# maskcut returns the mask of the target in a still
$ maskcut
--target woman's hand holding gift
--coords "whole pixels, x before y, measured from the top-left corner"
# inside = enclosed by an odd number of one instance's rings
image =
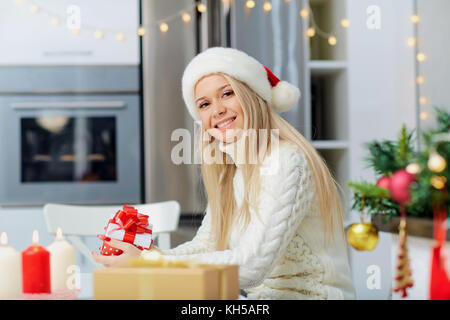
[[[114,239],[107,238],[103,235],[98,235],[98,239],[105,241],[109,246],[117,249],[123,251],[123,253],[119,255],[111,255],[107,256],[105,255],[101,255],[95,252],[91,252],[95,261],[109,267],[123,265],[127,265],[129,259],[139,257],[141,253],[141,250],[135,246],[129,243]]]

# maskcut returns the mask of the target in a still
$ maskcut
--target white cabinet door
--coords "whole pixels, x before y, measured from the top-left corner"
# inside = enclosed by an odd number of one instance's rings
[[[32,1],[23,0],[21,1],[1,1],[0,8],[0,65],[135,65],[139,63],[139,39],[137,33],[139,25],[139,0],[98,0],[94,1],[84,0],[60,0]],[[101,38],[96,38],[95,33],[98,29],[101,33]],[[118,32],[123,34],[122,41],[117,38]],[[38,5],[33,10],[33,3]],[[78,33],[73,29],[79,29]]]

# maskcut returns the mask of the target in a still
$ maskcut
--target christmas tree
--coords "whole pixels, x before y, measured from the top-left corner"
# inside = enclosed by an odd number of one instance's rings
[[[435,107],[437,118],[437,128],[422,133],[424,148],[420,151],[415,151],[412,146],[414,142],[413,133],[403,124],[396,141],[387,140],[370,142],[365,145],[370,155],[365,159],[368,168],[372,168],[378,177],[375,183],[365,181],[359,182],[349,182],[348,186],[353,190],[353,202],[352,209],[360,211],[364,208],[372,216],[376,214],[383,214],[386,221],[393,216],[400,216],[402,202],[395,198],[396,193],[409,199],[405,202],[407,215],[433,219],[433,205],[439,204],[449,208],[450,198],[447,192],[450,179],[450,167],[446,164],[450,158],[450,113]],[[409,190],[401,190],[392,182],[397,182],[401,179],[408,180],[408,176],[398,177],[404,170],[414,178],[404,183],[400,180],[402,185],[407,184]]]
[[[407,216],[413,216],[434,219],[435,227],[435,239],[440,240],[433,254],[433,259],[437,261],[433,266],[434,274],[430,296],[445,297],[450,293],[450,289],[444,282],[450,282],[445,272],[442,271],[442,257],[439,250],[445,237],[445,228],[439,233],[435,226],[442,227],[447,218],[450,199],[448,192],[450,177],[450,169],[447,163],[450,158],[450,114],[439,108],[435,108],[438,124],[437,128],[423,133],[424,150],[415,151],[412,147],[413,139],[413,132],[409,130],[403,125],[396,141],[385,140],[381,141],[374,141],[366,145],[370,155],[365,159],[369,168],[373,169],[378,177],[376,183],[364,182],[349,182],[348,186],[353,189],[354,193],[352,209],[362,212],[362,218],[365,210],[372,216],[376,214],[383,214],[386,222],[393,216],[401,216],[399,228],[399,252],[397,256],[397,264],[394,291],[400,292],[403,298],[408,295],[407,290],[414,285],[408,253],[406,226]],[[351,225],[347,234],[349,243],[356,249],[369,247],[359,239],[367,239],[369,234],[356,234],[359,226],[371,224],[377,227],[372,223],[363,223]],[[436,215],[436,212],[444,212],[444,216]],[[443,288],[438,283],[442,283]]]

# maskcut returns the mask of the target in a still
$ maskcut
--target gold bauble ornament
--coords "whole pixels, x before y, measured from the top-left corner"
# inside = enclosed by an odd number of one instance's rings
[[[359,251],[370,251],[374,249],[377,245],[378,241],[378,229],[374,223],[370,222],[360,222],[362,223],[357,223],[350,226],[347,232],[347,238],[350,245],[355,249]]]

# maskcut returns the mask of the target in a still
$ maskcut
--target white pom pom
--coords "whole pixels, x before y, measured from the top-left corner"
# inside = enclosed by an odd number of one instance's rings
[[[272,88],[272,107],[277,111],[281,112],[285,112],[291,109],[297,104],[301,94],[299,88],[285,81],[280,81],[276,86]]]

